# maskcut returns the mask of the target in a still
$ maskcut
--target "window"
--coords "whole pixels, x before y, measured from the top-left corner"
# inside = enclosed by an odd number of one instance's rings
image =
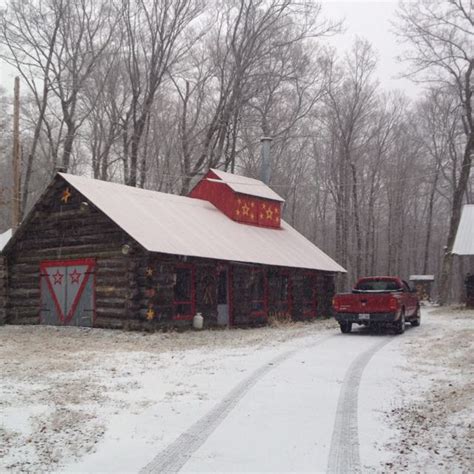
[[[251,312],[252,316],[258,316],[267,315],[267,300],[266,281],[264,271],[261,269],[254,269],[250,276],[250,287],[249,289],[251,305]]]
[[[398,283],[394,280],[375,279],[373,280],[364,280],[356,285],[355,290],[364,291],[376,291],[383,292],[396,291],[400,291],[401,289]]]
[[[286,272],[282,272],[279,276],[278,284],[277,293],[278,302],[280,310],[290,314],[292,309],[291,298],[291,282],[289,274]]]
[[[176,277],[174,287],[174,300],[173,304],[174,308],[174,319],[183,320],[189,320],[193,318],[195,313],[195,302],[194,279],[194,268],[190,265],[181,265],[176,267],[175,272]]]
[[[315,273],[307,273],[304,275],[303,286],[303,317],[308,318],[315,318],[317,314],[317,279]]]

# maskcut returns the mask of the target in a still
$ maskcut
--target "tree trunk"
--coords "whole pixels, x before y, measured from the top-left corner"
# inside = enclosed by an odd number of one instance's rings
[[[442,268],[440,277],[439,294],[439,301],[441,305],[447,304],[449,298],[453,259],[452,250],[461,215],[463,198],[469,179],[472,157],[474,150],[474,133],[471,132],[469,139],[466,145],[459,181],[456,187],[453,200],[452,211],[449,227],[447,242],[442,264]]]

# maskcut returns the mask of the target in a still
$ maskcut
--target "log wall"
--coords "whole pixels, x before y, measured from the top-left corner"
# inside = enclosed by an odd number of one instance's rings
[[[0,325],[4,325],[6,321],[7,293],[7,270],[6,259],[0,255]]]
[[[133,244],[126,234],[90,203],[86,206],[81,204],[88,201],[59,177],[41,201],[32,210],[8,254],[8,275],[9,303],[7,311],[7,322],[14,324],[39,324],[40,296],[40,262],[47,260],[63,260],[85,258],[96,258],[96,299],[97,309],[94,325],[101,327],[123,327],[125,321],[129,316],[128,309],[133,308],[134,276],[133,259],[124,256],[121,251],[123,244],[130,243],[133,252]],[[71,194],[65,202],[61,199],[66,189]]]

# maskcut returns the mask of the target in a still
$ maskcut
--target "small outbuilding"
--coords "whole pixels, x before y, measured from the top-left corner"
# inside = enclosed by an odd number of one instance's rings
[[[434,281],[434,275],[410,275],[409,279],[413,284],[416,290],[418,298],[422,301],[431,301],[431,294]]]
[[[467,265],[469,269],[465,277],[464,284],[465,282],[466,306],[474,308],[474,204],[473,204],[463,206],[461,217],[453,247],[452,253],[461,257],[462,258],[467,260]]]
[[[202,313],[206,325],[240,325],[265,323],[271,317],[304,320],[330,315],[335,274],[346,270],[281,219],[283,199],[263,182],[211,169],[187,197],[162,193],[61,173],[57,174],[4,249],[6,301],[6,320],[10,323],[90,326],[112,328],[149,329],[191,324],[196,313]]]

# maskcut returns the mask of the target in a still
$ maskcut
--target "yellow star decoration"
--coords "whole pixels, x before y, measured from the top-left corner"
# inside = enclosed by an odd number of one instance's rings
[[[146,270],[146,276],[149,277],[153,276],[153,268],[149,267]]]
[[[250,215],[251,220],[253,220],[255,216],[254,215],[252,212]]]
[[[237,214],[235,215],[240,216],[240,212],[237,208],[236,213]]]
[[[253,209],[255,205],[254,202],[251,202],[251,206]]]
[[[266,215],[267,219],[272,219],[273,217],[273,212],[270,208],[266,211]]]
[[[150,321],[150,320],[154,319],[155,315],[155,313],[154,309],[150,306],[149,306],[147,311],[146,314],[146,319]]]
[[[69,188],[66,188],[62,193],[60,200],[66,204],[68,203],[68,201],[72,195]]]
[[[262,209],[265,209],[266,207],[266,205],[264,204],[262,204]]]
[[[244,205],[242,207],[242,214],[245,216],[249,215],[249,211],[250,209],[245,202]]]
[[[264,215],[261,213],[260,212],[259,218],[262,219],[263,219]]]

